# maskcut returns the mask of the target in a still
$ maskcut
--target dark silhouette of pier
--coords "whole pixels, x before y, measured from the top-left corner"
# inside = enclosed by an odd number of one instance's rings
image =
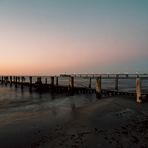
[[[142,91],[142,87],[141,83],[145,80],[148,80],[148,74],[77,74],[69,75],[63,74],[59,76],[48,76],[49,79],[50,77],[50,83],[48,83],[48,81],[47,77],[46,77],[36,76],[36,80],[34,82],[33,80],[34,76],[2,76],[0,77],[0,81],[1,85],[6,85],[4,86],[10,85],[10,87],[14,86],[16,88],[20,87],[18,88],[24,89],[24,87],[28,87],[30,91],[37,90],[35,91],[43,92],[60,93],[64,93],[69,95],[80,94],[96,94],[96,98],[100,99],[104,97],[115,96],[134,96],[137,102],[139,103],[146,99],[148,99],[148,91]],[[135,80],[135,91],[124,90],[124,91],[119,89],[119,80]],[[101,80],[113,80],[114,82],[114,87],[113,89],[107,88],[109,89],[103,89],[102,86],[103,81]],[[86,79],[84,80],[88,81],[88,86],[78,86],[75,81],[77,78],[82,79]],[[59,84],[59,79],[63,78],[67,79],[67,82],[63,82],[62,84]],[[93,86],[92,80],[94,81],[95,79],[95,86]],[[78,83],[81,84],[81,82]]]

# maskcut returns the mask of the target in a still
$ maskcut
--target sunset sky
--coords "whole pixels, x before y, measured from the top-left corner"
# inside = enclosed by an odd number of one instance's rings
[[[84,73],[127,72],[131,73],[140,72],[144,73],[148,72],[148,0],[0,0],[0,75],[8,75],[12,74],[23,75],[50,75],[64,73]]]

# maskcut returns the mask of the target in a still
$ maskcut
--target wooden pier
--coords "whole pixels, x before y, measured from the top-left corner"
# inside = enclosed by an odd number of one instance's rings
[[[144,100],[148,100],[148,87],[146,91],[142,91],[142,82],[148,80],[148,74],[78,74],[76,75],[66,75],[42,77],[36,76],[37,77],[29,76],[2,76],[0,77],[0,81],[1,85],[3,85],[13,87],[13,85],[16,89],[19,88],[23,90],[26,87],[28,87],[30,91],[37,90],[35,91],[43,92],[60,93],[65,93],[69,95],[80,94],[96,94],[96,98],[100,99],[104,97],[115,96],[134,96],[136,101],[136,102],[140,103]],[[119,89],[119,80],[134,80],[135,82],[135,91],[124,91]],[[102,88],[103,81],[101,80],[113,80],[114,82],[114,86],[111,90],[111,88],[106,89]],[[83,79],[88,82],[88,86],[83,86],[76,85],[75,79],[76,80],[78,79]],[[60,79],[64,79],[68,81],[63,81],[62,84],[59,83]],[[95,85],[91,82],[94,81]],[[34,82],[33,79],[36,78]],[[50,78],[50,83],[48,82],[49,80]],[[78,83],[81,84],[81,82]]]

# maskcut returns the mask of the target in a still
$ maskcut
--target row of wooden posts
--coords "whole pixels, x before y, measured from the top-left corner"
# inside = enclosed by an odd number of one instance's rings
[[[9,82],[11,87],[13,83],[14,84],[16,88],[18,84],[20,84],[22,89],[26,85],[30,87],[31,90],[33,86],[40,86],[38,87],[45,85],[50,85],[50,89],[51,88],[57,87],[55,88],[61,87],[59,86],[58,77],[51,76],[51,83],[49,84],[47,84],[47,78],[45,78],[45,82],[43,85],[42,80],[42,78],[41,77],[37,77],[36,83],[33,83],[32,78],[32,76],[29,76],[29,82],[25,82],[25,78],[24,76],[20,77],[15,77],[17,76],[11,77],[13,76],[7,77],[9,76],[5,77],[2,76],[0,81],[1,81],[2,85],[4,82],[6,86]],[[136,78],[136,93],[135,91],[136,97],[136,101],[140,103],[141,101],[141,95],[142,97],[141,90],[141,82],[140,78]],[[97,98],[101,98],[101,91],[102,93],[101,84],[101,77],[97,77],[99,78],[96,78],[96,85],[95,89],[96,95]],[[69,77],[69,81],[68,90],[72,93],[74,93],[74,89],[76,88],[74,85],[74,77],[72,76]],[[113,91],[118,92],[118,82],[119,78],[117,76],[115,79],[115,90]],[[89,85],[87,89],[93,89],[91,88],[92,82],[92,78],[89,78]],[[56,78],[56,84],[54,84],[54,78]]]

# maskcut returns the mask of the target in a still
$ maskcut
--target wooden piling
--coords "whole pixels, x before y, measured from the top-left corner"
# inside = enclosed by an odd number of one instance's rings
[[[5,85],[6,87],[8,82],[8,77],[6,76],[4,77]]]
[[[70,76],[69,81],[69,91],[70,95],[73,95],[74,91],[74,77],[72,76]]]
[[[70,83],[70,88],[72,88],[73,90],[74,86],[74,77],[71,76],[70,79],[69,83],[70,81],[69,85]]]
[[[12,86],[12,76],[10,76],[10,86]]]
[[[30,76],[29,79],[29,84],[32,85],[32,76]]]
[[[45,84],[47,84],[47,78],[45,78]]]
[[[2,79],[1,83],[3,84],[4,81],[4,77],[2,75]]]
[[[96,79],[96,98],[99,99],[101,98],[101,78],[102,77]]]
[[[29,79],[29,85],[31,91],[32,88],[32,76],[30,76]]]
[[[40,91],[42,90],[42,78],[41,77],[37,77],[37,80],[35,84],[36,84],[36,88]]]
[[[136,96],[136,101],[139,103],[143,101],[144,102],[142,98],[144,98],[145,94],[146,93],[142,93],[141,79],[142,80],[147,79],[148,77],[141,75],[135,74],[137,75],[130,75],[126,74],[120,75],[122,74],[117,74],[115,75],[109,75],[109,79],[113,79],[115,83],[114,85],[114,89],[116,90],[109,89],[105,90],[101,90],[101,77],[100,77],[101,75],[96,75],[96,89],[92,89],[92,83],[93,77],[90,75],[85,75],[85,78],[87,78],[88,84],[87,88],[85,87],[75,87],[74,84],[74,78],[75,78],[72,74],[72,76],[69,75],[65,76],[69,78],[69,84],[68,86],[62,85],[64,86],[59,86],[59,84],[58,77],[55,77],[55,83],[53,75],[51,78],[51,83],[49,84],[47,84],[47,78],[44,78],[44,80],[45,84],[42,84],[41,77],[38,77],[38,79],[36,83],[34,85],[32,81],[33,77],[29,77],[29,82],[24,83],[25,79],[25,77],[7,76],[1,76],[0,79],[0,83],[4,84],[6,85],[10,83],[10,87],[11,86],[14,84],[16,88],[20,85],[22,89],[24,85],[25,86],[38,88],[35,90],[44,91],[49,90],[50,87],[52,92],[58,90],[60,91],[58,92],[65,92],[69,94],[80,93],[85,93],[83,94],[90,93],[96,93],[96,97],[99,98],[109,95],[111,96],[118,95],[132,96]],[[134,92],[130,93],[126,92],[120,92],[119,87],[119,80],[122,79],[136,79],[136,93]],[[107,79],[107,75],[102,75],[103,78],[106,79]],[[48,85],[45,85],[46,84]]]
[[[20,77],[17,77],[19,84],[20,82]]]
[[[25,79],[23,75],[21,78],[21,88],[22,90],[24,85],[24,81]]]
[[[37,77],[37,82],[35,83],[39,84],[42,84],[42,78],[41,77]]]
[[[141,103],[142,102],[141,97],[141,82],[140,78],[136,78],[136,102]]]
[[[118,85],[119,75],[117,73],[115,80],[115,90],[118,91]]]
[[[9,83],[9,77],[7,75],[7,83]]]
[[[58,89],[58,77],[56,77],[56,86]]]
[[[51,76],[51,88],[55,87],[54,86],[54,76]]]
[[[17,77],[15,77],[15,86],[17,89]]]
[[[90,76],[89,81],[89,88],[91,88],[91,80],[92,80]]]

